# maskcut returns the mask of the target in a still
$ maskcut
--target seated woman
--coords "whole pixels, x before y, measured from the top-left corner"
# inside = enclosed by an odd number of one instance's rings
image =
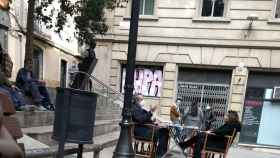
[[[144,103],[145,105],[144,100],[142,95],[137,95],[135,98],[135,103],[134,108],[132,112],[132,118],[135,123],[142,124],[152,124],[156,126],[155,121],[156,120],[152,120],[153,112],[157,110],[153,108],[149,109],[151,110],[145,108]],[[163,128],[157,127],[156,131],[155,132],[154,140],[158,145],[156,153],[157,157],[162,157],[167,151],[168,142],[169,136],[169,132],[167,128]],[[136,126],[134,130],[134,136],[135,136],[148,139],[152,137],[152,130],[149,128],[142,127],[138,127]]]
[[[179,124],[180,122],[180,114],[176,104],[174,102],[172,105],[171,103],[170,110],[170,119],[173,124]]]
[[[225,117],[225,124],[217,129],[211,131],[207,131],[208,133],[212,133],[218,136],[218,140],[219,138],[223,138],[228,135],[232,135],[235,129],[236,132],[240,132],[241,128],[241,125],[239,120],[238,113],[235,111],[228,111],[228,113]],[[197,135],[192,137],[188,140],[179,144],[180,147],[184,150],[188,147],[192,146],[193,144],[195,145],[194,154],[194,158],[201,158],[201,152],[203,144],[205,137],[205,133],[198,133]],[[215,141],[212,142],[215,143]]]
[[[44,83],[41,81],[36,80],[33,78],[32,71],[32,63],[29,61],[25,61],[27,66],[25,67],[27,68],[21,68],[18,73],[17,75],[16,82],[17,87],[18,87],[23,90],[25,94],[31,94],[32,98],[37,106],[39,106],[42,110],[45,108],[51,110],[53,110],[53,106],[50,99],[49,94],[46,88]]]

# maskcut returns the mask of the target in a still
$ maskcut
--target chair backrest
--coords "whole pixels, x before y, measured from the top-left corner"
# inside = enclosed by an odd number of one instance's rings
[[[150,158],[154,156],[156,150],[156,146],[154,143],[155,130],[155,126],[150,124],[134,124],[132,130],[133,146],[136,157],[137,156],[143,157]],[[142,132],[144,135],[139,134],[139,131],[135,131],[139,129],[141,134]],[[143,132],[141,130],[145,130],[147,131]]]
[[[206,138],[205,138],[203,150],[209,152],[223,153],[227,153],[227,152],[229,148],[233,142],[234,139],[236,135],[236,129],[234,129],[232,134],[223,137],[216,135],[210,134],[206,134]]]

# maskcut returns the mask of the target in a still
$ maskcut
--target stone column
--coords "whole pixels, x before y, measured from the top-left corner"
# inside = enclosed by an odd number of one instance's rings
[[[242,117],[243,108],[245,97],[247,83],[248,77],[248,69],[246,68],[239,68],[239,67],[233,70],[231,88],[231,92],[229,102],[229,110],[233,110],[238,111],[240,117]]]
[[[160,100],[160,115],[165,119],[169,120],[169,112],[171,103],[175,101],[174,100],[176,92],[176,88],[177,72],[177,65],[174,63],[166,63],[164,69],[164,75],[163,79],[162,92]]]
[[[121,65],[118,60],[112,60],[111,65],[110,80],[110,87],[116,90],[119,90],[120,89],[120,85],[121,81],[120,80],[122,75],[121,72]]]

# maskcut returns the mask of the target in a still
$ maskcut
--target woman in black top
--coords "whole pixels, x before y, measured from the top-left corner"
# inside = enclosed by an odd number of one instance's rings
[[[205,132],[208,133],[212,133],[216,135],[215,138],[211,139],[211,143],[213,140],[213,146],[216,143],[221,142],[215,139],[221,139],[228,135],[232,135],[235,129],[236,132],[240,132],[241,128],[241,125],[239,119],[238,113],[235,111],[228,111],[228,113],[225,117],[225,124],[217,129],[210,131]],[[185,150],[185,148],[189,147],[194,144],[195,144],[194,154],[194,158],[201,158],[201,152],[205,137],[205,133],[199,133],[195,136],[194,136],[188,140],[179,144],[180,147],[184,150]]]

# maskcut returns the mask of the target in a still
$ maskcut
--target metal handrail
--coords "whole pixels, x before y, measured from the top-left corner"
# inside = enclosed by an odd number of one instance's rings
[[[94,76],[82,71],[75,71],[71,73],[76,74],[80,74],[78,73],[86,75],[87,77],[92,79],[101,85],[105,87],[111,91],[117,94],[123,95],[123,94],[113,89],[101,81],[95,77]]]
[[[107,93],[107,96],[109,93],[112,94],[119,96],[118,98],[123,102],[123,94],[113,89],[104,83],[100,80],[98,79],[94,76],[85,72],[81,71],[72,71],[74,72],[70,72],[75,75],[76,74],[85,74],[83,75],[87,76],[87,78],[92,80],[93,81],[97,83],[103,87]]]

